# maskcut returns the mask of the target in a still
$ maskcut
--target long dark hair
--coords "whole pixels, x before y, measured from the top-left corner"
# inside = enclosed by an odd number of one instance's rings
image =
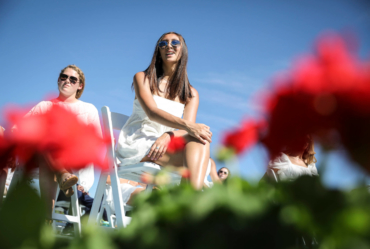
[[[174,34],[178,36],[180,40],[182,46],[180,59],[177,64],[176,68],[174,72],[169,79],[166,89],[166,97],[172,100],[179,96],[180,102],[187,103],[188,99],[193,97],[191,90],[191,85],[188,79],[187,70],[188,54],[188,50],[184,38],[179,34],[175,32],[167,32],[160,37],[156,44],[153,56],[151,62],[149,66],[144,72],[147,79],[148,77],[151,92],[152,94],[162,92],[159,87],[160,79],[163,75],[163,71],[162,64],[163,62],[160,54],[158,45],[165,35],[170,34]]]

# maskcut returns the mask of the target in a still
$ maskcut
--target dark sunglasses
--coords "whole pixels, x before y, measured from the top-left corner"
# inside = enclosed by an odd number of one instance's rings
[[[61,74],[60,77],[61,81],[64,81],[68,79],[69,78],[71,83],[73,84],[77,83],[78,79],[77,78],[73,76],[69,76],[65,74]]]
[[[222,175],[222,173],[226,175],[229,173],[226,171],[219,171],[219,175],[221,173]]]
[[[164,40],[158,43],[158,47],[162,49],[168,46],[169,44],[167,43],[169,42]],[[172,40],[171,42],[171,46],[175,48],[178,48],[176,47],[181,45],[181,42],[178,40]]]

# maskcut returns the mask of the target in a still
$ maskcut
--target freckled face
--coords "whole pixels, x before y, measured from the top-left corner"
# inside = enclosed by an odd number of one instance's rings
[[[65,96],[70,97],[68,96],[76,95],[77,91],[77,90],[82,89],[82,85],[80,84],[79,77],[78,73],[74,70],[70,68],[66,68],[68,69],[64,70],[63,74],[67,75],[69,77],[65,80],[62,80],[59,76],[58,81],[58,86],[59,92]],[[72,77],[76,77],[78,80],[77,82],[73,84],[70,79],[71,75]]]
[[[177,35],[173,34],[168,34],[164,36],[161,41],[167,41],[168,45],[164,47],[159,47],[159,51],[162,59],[164,62],[176,62],[181,58],[181,54],[182,44],[177,45],[179,46],[174,46],[170,43],[174,40],[180,41],[181,42],[180,38]]]

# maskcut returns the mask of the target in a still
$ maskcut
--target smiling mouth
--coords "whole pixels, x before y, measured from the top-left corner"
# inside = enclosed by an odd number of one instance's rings
[[[167,52],[166,54],[167,56],[171,55],[175,55],[175,53],[173,52]]]

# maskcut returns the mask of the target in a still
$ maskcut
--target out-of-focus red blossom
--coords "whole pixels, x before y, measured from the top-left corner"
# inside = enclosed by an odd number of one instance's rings
[[[167,149],[168,153],[175,153],[184,150],[186,143],[185,139],[182,137],[173,137],[169,143]]]
[[[145,173],[140,176],[140,181],[143,183],[148,184],[152,184],[154,181],[154,177],[152,175]]]
[[[275,92],[263,93],[262,97],[266,102],[264,113],[266,117],[268,125],[265,132],[261,132],[261,126],[256,126],[254,121],[246,121],[241,128],[231,132],[227,132],[224,139],[224,145],[234,148],[238,154],[258,141],[258,134],[262,135],[259,140],[268,148],[271,158],[286,148],[299,148],[305,140],[308,134],[314,135],[322,145],[337,146],[340,141],[355,161],[370,173],[370,134],[369,130],[370,124],[370,62],[361,62],[348,47],[343,39],[339,36],[333,34],[324,36],[317,41],[315,54],[302,56],[288,73],[279,76],[274,79]]]
[[[190,170],[186,168],[181,168],[179,171],[179,172],[183,179],[184,178],[186,179],[190,178]]]
[[[249,121],[245,121],[240,128],[230,131],[226,132],[226,133],[223,139],[223,144],[227,147],[233,148],[237,154],[239,154],[243,152],[243,151],[257,143],[259,139],[261,130],[265,127],[266,123],[263,121],[257,121],[251,120]]]
[[[368,130],[370,126],[370,71],[369,62],[365,63],[356,58],[346,46],[345,41],[338,36],[330,35],[319,40],[316,46],[316,51],[315,55],[304,56],[295,64],[291,72],[282,77],[275,79],[276,90],[267,101],[266,112],[268,119],[268,131],[262,141],[273,156],[282,150],[284,146],[293,144],[299,138],[312,134],[320,138],[320,142],[331,143],[324,140],[332,136],[323,135],[335,130],[340,136],[342,142],[354,160],[370,172],[370,134]]]
[[[13,132],[8,132],[4,139],[0,139],[0,157],[2,164],[0,167],[4,167],[4,160],[12,156],[17,156],[22,164],[31,167],[35,167],[34,159],[42,156],[47,160],[52,162],[52,166],[57,170],[63,168],[79,169],[84,167],[90,163],[103,168],[108,167],[102,153],[104,151],[106,144],[110,142],[101,138],[98,134],[94,127],[85,125],[80,122],[75,115],[58,106],[54,106],[51,110],[44,114],[30,116],[24,118],[24,112],[17,111],[9,112],[8,117],[9,121],[17,125],[17,129]]]

